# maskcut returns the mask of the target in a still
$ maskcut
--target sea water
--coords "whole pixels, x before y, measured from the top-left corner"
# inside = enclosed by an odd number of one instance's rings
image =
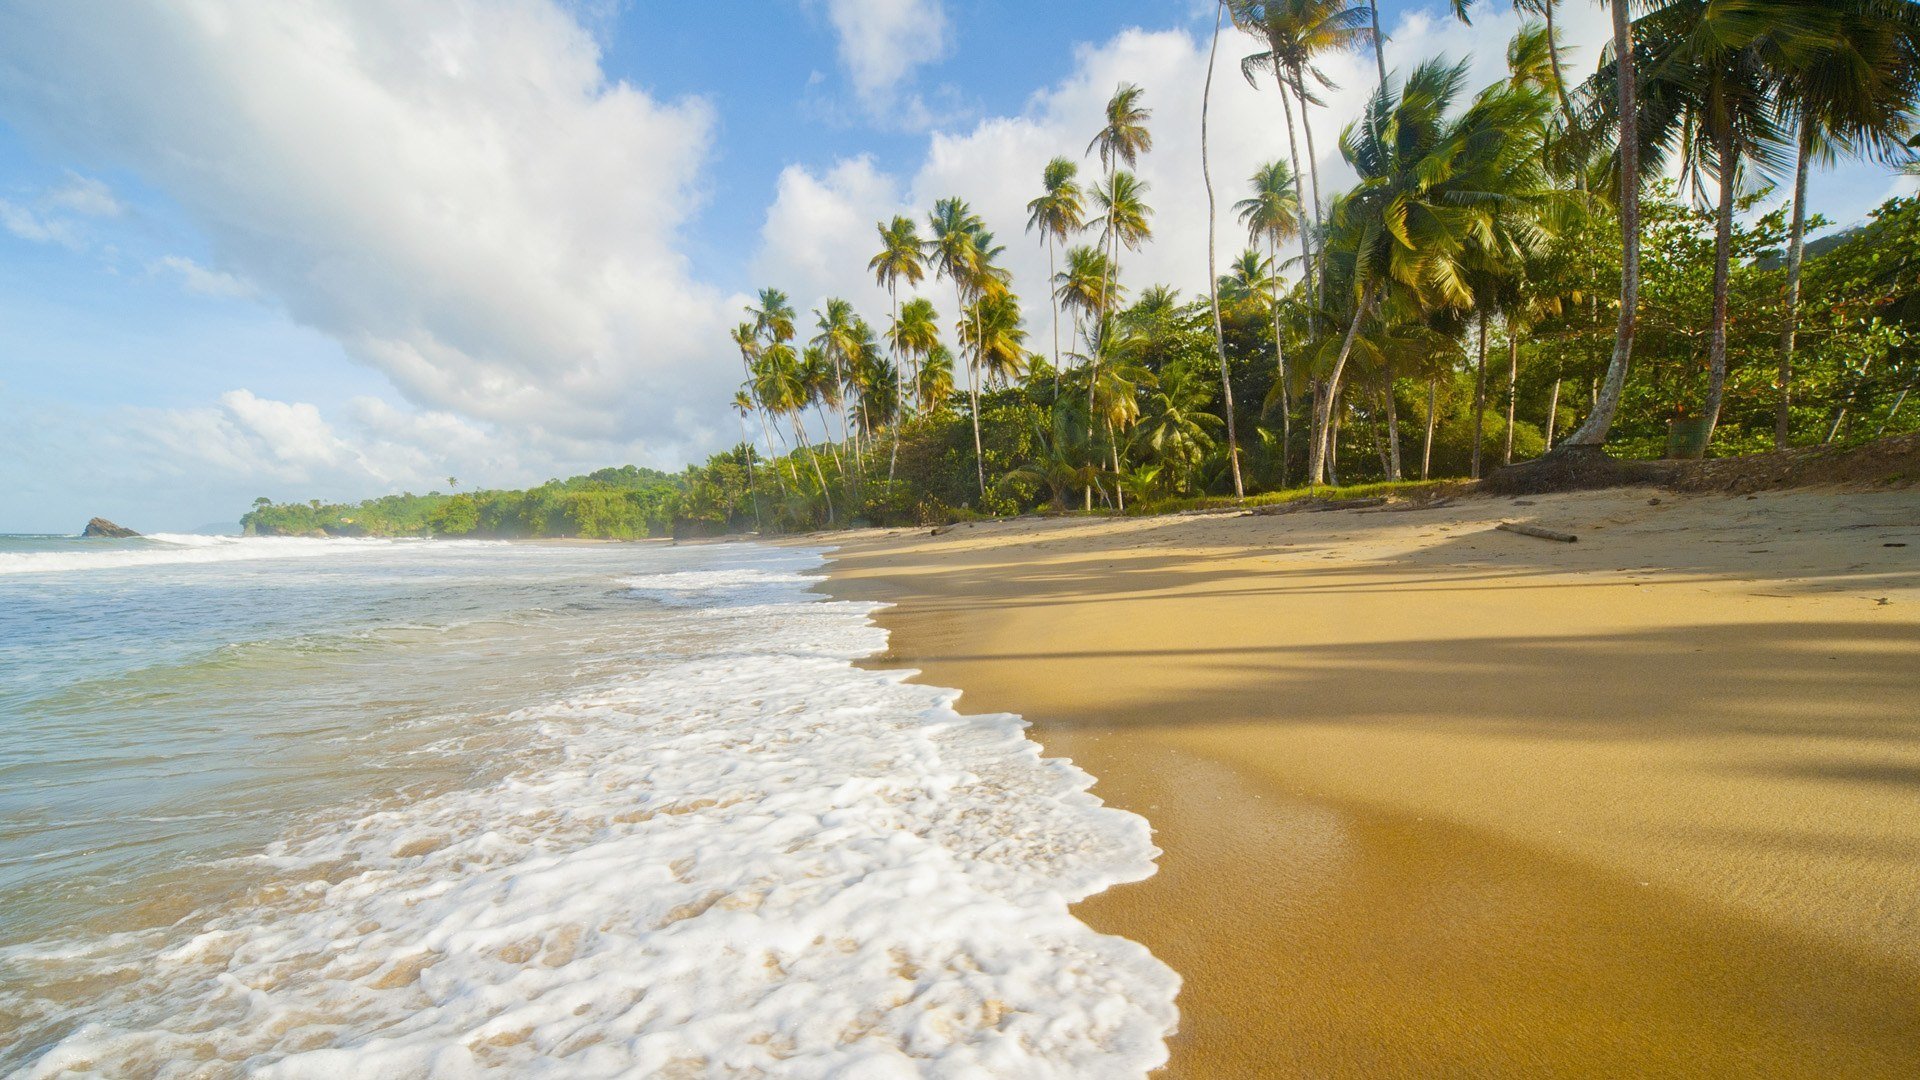
[[[869,605],[829,601],[813,591],[821,553],[750,545],[569,545],[172,537],[120,541],[0,537],[0,1074],[23,1076],[463,1077],[486,1072],[574,1077],[1131,1077],[1163,1062],[1178,978],[1137,943],[1096,933],[1069,914],[1070,901],[1153,872],[1148,823],[1097,801],[1085,772],[1042,756],[1015,716],[959,716],[954,693],[854,665],[886,644]]]

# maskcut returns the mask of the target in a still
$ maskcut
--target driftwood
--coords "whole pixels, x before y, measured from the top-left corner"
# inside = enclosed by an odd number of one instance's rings
[[[1453,506],[1457,500],[1448,498],[1433,501],[1419,502],[1393,503],[1377,508],[1362,510],[1361,512],[1370,514],[1407,512],[1437,509]]]
[[[1307,513],[1369,508],[1383,506],[1389,501],[1386,497],[1347,499],[1325,499],[1310,497],[1254,508],[1250,513],[1259,516],[1272,516],[1296,513]]]
[[[1497,526],[1498,530],[1557,542],[1572,543],[1579,541],[1577,535],[1521,523],[1504,522]]]

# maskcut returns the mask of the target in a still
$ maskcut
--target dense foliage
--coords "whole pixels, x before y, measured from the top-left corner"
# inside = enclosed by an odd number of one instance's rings
[[[312,502],[277,504],[262,496],[240,522],[248,535],[333,536],[466,536],[496,538],[566,537],[630,539],[669,534],[688,481],[653,470],[628,466],[606,469],[566,480],[553,480],[532,489],[393,495],[349,505]],[[449,478],[449,489],[457,487],[457,481]]]

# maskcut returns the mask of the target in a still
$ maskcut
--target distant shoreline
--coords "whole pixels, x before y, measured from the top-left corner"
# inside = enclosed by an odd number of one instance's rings
[[[965,712],[1019,711],[1049,754],[1068,756],[1100,779],[1093,794],[1151,819],[1164,854],[1157,877],[1089,899],[1078,912],[1098,929],[1141,940],[1187,980],[1171,1075],[1909,1075],[1920,1055],[1920,821],[1911,812],[1912,777],[1920,777],[1920,562],[1920,489],[1860,493],[1802,490],[1740,498],[1630,489],[1494,500],[1406,512],[977,523],[937,536],[908,529],[842,534],[825,592],[898,605],[879,613],[893,646],[878,662],[966,692]],[[1573,546],[1491,531],[1505,519],[1579,532]]]

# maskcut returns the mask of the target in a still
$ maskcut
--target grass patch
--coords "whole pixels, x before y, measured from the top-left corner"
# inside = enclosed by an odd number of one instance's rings
[[[1333,502],[1386,496],[1396,498],[1434,498],[1456,493],[1465,485],[1461,480],[1387,481],[1338,487],[1294,488],[1250,496],[1244,499],[1222,496],[1209,496],[1163,499],[1128,506],[1126,516],[1153,516],[1199,510],[1228,509],[1247,509],[1286,503],[1310,498]]]

